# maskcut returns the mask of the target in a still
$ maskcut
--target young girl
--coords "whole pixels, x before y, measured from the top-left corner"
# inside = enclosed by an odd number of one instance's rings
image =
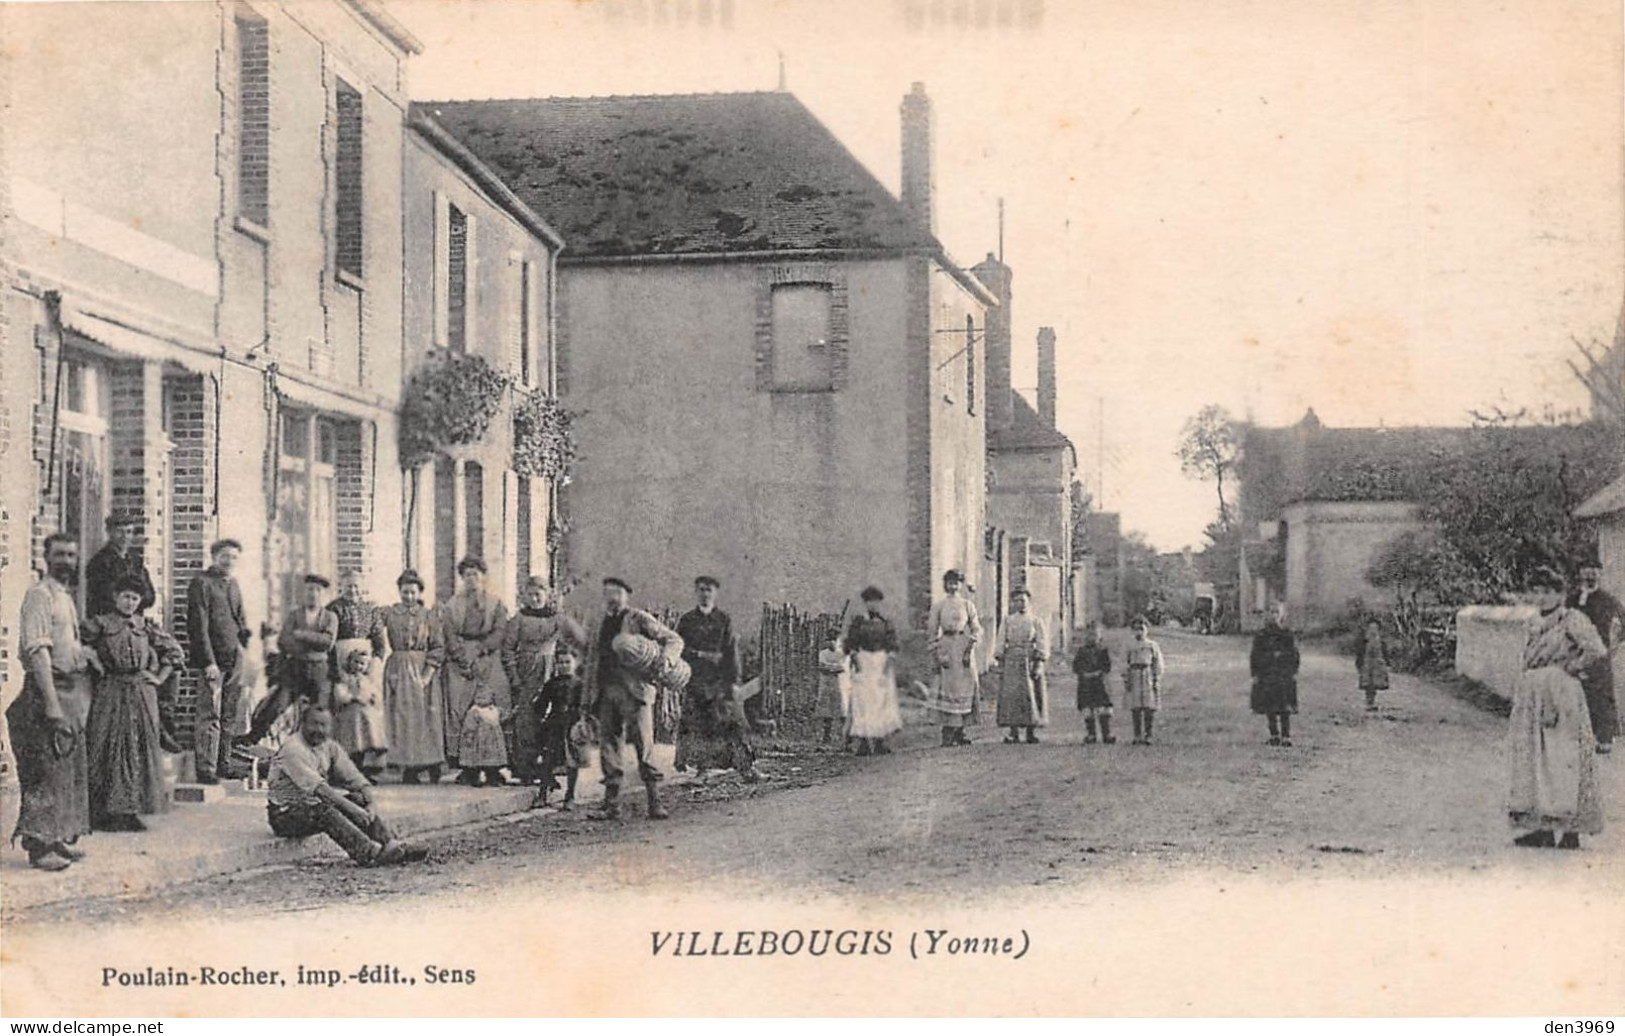
[[[1077,677],[1077,709],[1085,714],[1086,744],[1097,743],[1097,721],[1100,740],[1107,744],[1113,744],[1117,742],[1111,731],[1112,704],[1105,679],[1112,666],[1110,653],[1103,642],[1101,624],[1096,619],[1088,625],[1085,639],[1076,651],[1073,661],[1073,669]]]
[[[1376,695],[1377,690],[1387,690],[1390,686],[1389,663],[1379,621],[1373,617],[1365,625],[1356,642],[1355,648],[1360,690],[1364,691],[1366,712],[1377,712]]]
[[[501,786],[507,783],[502,772],[508,765],[506,742],[502,725],[503,717],[497,704],[496,690],[489,681],[476,685],[472,702],[464,715],[459,744],[459,763],[462,769],[459,781],[478,787]]]
[[[364,637],[341,642],[339,674],[332,688],[335,738],[365,777],[374,783],[384,768],[384,758],[388,746],[382,684],[382,666],[375,663],[371,645]]]
[[[840,632],[832,628],[825,637],[825,644],[818,657],[819,687],[815,716],[822,720],[822,744],[830,743],[835,723],[839,721],[844,731],[846,724],[847,702],[848,692],[843,681],[847,670],[845,653],[840,650]]]
[[[562,771],[566,778],[565,794],[559,809],[569,811],[573,807],[578,774],[583,765],[583,747],[571,736],[581,719],[583,684],[578,672],[579,659],[567,644],[561,644],[555,649],[551,676],[532,699],[531,710],[538,719],[541,751],[541,783],[536,805],[545,807],[550,792],[558,788],[556,776]]]
[[[1164,667],[1163,656],[1159,645],[1148,637],[1149,622],[1143,617],[1136,617],[1131,624],[1134,639],[1126,654],[1123,676],[1125,691],[1125,705],[1130,708],[1134,731],[1133,744],[1147,745],[1151,744],[1154,715],[1160,706],[1160,686]]]
[[[95,651],[104,669],[92,697],[87,727],[87,739],[91,814],[95,828],[112,831],[145,831],[140,815],[167,811],[170,804],[163,781],[157,689],[171,676],[173,666],[159,662],[144,619],[138,613],[145,587],[139,577],[127,576],[117,580],[114,589],[115,612],[98,615],[85,624],[85,647]]]

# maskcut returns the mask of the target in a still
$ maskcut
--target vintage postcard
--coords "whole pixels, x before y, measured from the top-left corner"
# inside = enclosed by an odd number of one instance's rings
[[[0,1006],[8,1017],[941,1016],[1525,1016],[1587,1026],[1625,1004],[1625,748],[1617,749],[1625,612],[1625,16],[1617,0],[1210,0],[162,0],[0,3]]]

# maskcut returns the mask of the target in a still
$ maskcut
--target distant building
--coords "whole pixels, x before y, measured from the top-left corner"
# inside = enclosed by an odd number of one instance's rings
[[[1124,553],[1120,514],[1112,512],[1093,512],[1084,517],[1089,549],[1087,571],[1093,576],[1087,618],[1098,618],[1107,626],[1121,626],[1131,618],[1125,611],[1123,578],[1124,572]]]
[[[1056,429],[1057,382],[1055,333],[1051,327],[1040,328],[1037,338],[1037,409],[1012,388],[1011,302],[1013,271],[992,253],[972,270],[997,298],[1000,305],[989,311],[986,337],[988,458],[991,469],[988,494],[986,568],[992,572],[982,578],[994,584],[997,620],[1007,612],[1009,591],[1025,587],[1033,596],[1033,609],[1047,620],[1057,647],[1063,650],[1080,618],[1077,611],[1071,485],[1078,465],[1073,443]]]
[[[748,628],[759,602],[792,601],[802,607],[840,612],[870,582],[884,589],[894,618],[918,628],[948,567],[974,572],[984,551],[986,362],[980,344],[995,298],[947,255],[933,233],[932,111],[918,83],[902,103],[902,195],[894,198],[793,95],[772,93],[431,103],[419,106],[570,242],[558,261],[559,388],[577,423],[581,451],[565,498],[567,566],[580,579],[621,573],[651,602],[684,603],[696,572],[717,574]]]
[[[1575,510],[1576,517],[1592,522],[1596,528],[1600,561],[1603,571],[1603,587],[1616,596],[1625,599],[1625,477],[1621,477],[1589,498]]]

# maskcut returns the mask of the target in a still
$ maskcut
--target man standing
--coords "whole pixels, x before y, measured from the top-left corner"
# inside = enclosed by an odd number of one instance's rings
[[[311,572],[303,580],[301,606],[285,616],[278,642],[280,656],[279,669],[282,683],[291,701],[302,701],[328,708],[331,686],[331,654],[339,638],[340,620],[338,615],[323,607],[322,599],[330,584],[326,577]]]
[[[1578,587],[1569,605],[1585,613],[1607,649],[1605,656],[1591,664],[1580,677],[1599,754],[1609,754],[1619,724],[1613,672],[1614,657],[1625,635],[1625,611],[1618,600],[1600,587],[1601,567],[1593,560],[1580,567]]]
[[[155,590],[141,555],[133,546],[137,521],[132,514],[113,514],[106,519],[107,541],[86,565],[86,603],[85,618],[90,619],[115,611],[114,586],[126,576],[139,580],[143,587],[139,611],[144,612],[156,603]]]
[[[222,737],[222,718],[235,718],[238,709],[243,669],[243,651],[250,639],[240,588],[232,574],[243,547],[234,539],[221,539],[210,546],[211,567],[191,580],[188,590],[187,627],[192,666],[202,672],[194,734],[194,765],[199,783],[216,784],[220,777],[242,776],[230,764],[231,739]]]
[[[19,652],[26,667],[23,691],[6,711],[21,791],[21,809],[13,840],[20,841],[33,868],[60,872],[85,854],[73,844],[90,830],[88,769],[85,734],[91,696],[88,671],[101,669],[93,653],[80,646],[78,613],[70,589],[78,578],[78,544],[70,534],[54,533],[44,543],[46,574],[26,592],[21,609]]]
[[[680,617],[676,631],[683,643],[682,657],[690,663],[692,675],[686,691],[677,740],[677,768],[692,764],[699,773],[709,768],[734,768],[749,783],[761,779],[754,765],[754,753],[749,743],[746,717],[733,692],[740,679],[738,649],[728,614],[715,606],[720,583],[714,576],[701,575],[694,582],[697,606]]]
[[[600,724],[600,756],[605,788],[603,804],[591,817],[603,820],[618,819],[623,746],[630,741],[636,754],[640,776],[646,789],[649,818],[663,819],[670,815],[658,796],[658,784],[664,777],[653,763],[654,735],[653,705],[657,688],[640,672],[626,665],[614,651],[614,639],[623,632],[644,637],[659,645],[668,663],[681,660],[684,645],[679,635],[646,612],[630,607],[631,586],[617,577],[607,577],[603,582],[605,610],[596,639],[597,716]]]
[[[273,758],[269,772],[267,814],[270,827],[278,837],[300,838],[324,832],[339,844],[353,860],[368,867],[421,860],[427,851],[399,840],[374,808],[369,783],[330,735],[332,719],[325,707],[313,706],[303,712],[298,733],[284,741]]]

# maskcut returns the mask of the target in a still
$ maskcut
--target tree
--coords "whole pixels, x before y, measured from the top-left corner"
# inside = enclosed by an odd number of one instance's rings
[[[1093,507],[1093,498],[1080,480],[1074,479],[1070,486],[1072,524],[1070,550],[1070,559],[1074,564],[1083,556],[1090,552],[1087,522],[1086,520]]]
[[[1183,472],[1190,478],[1215,481],[1218,500],[1220,526],[1227,528],[1231,525],[1231,515],[1225,495],[1225,477],[1235,470],[1239,448],[1239,435],[1234,420],[1227,410],[1215,404],[1207,404],[1184,423],[1177,452]]]

